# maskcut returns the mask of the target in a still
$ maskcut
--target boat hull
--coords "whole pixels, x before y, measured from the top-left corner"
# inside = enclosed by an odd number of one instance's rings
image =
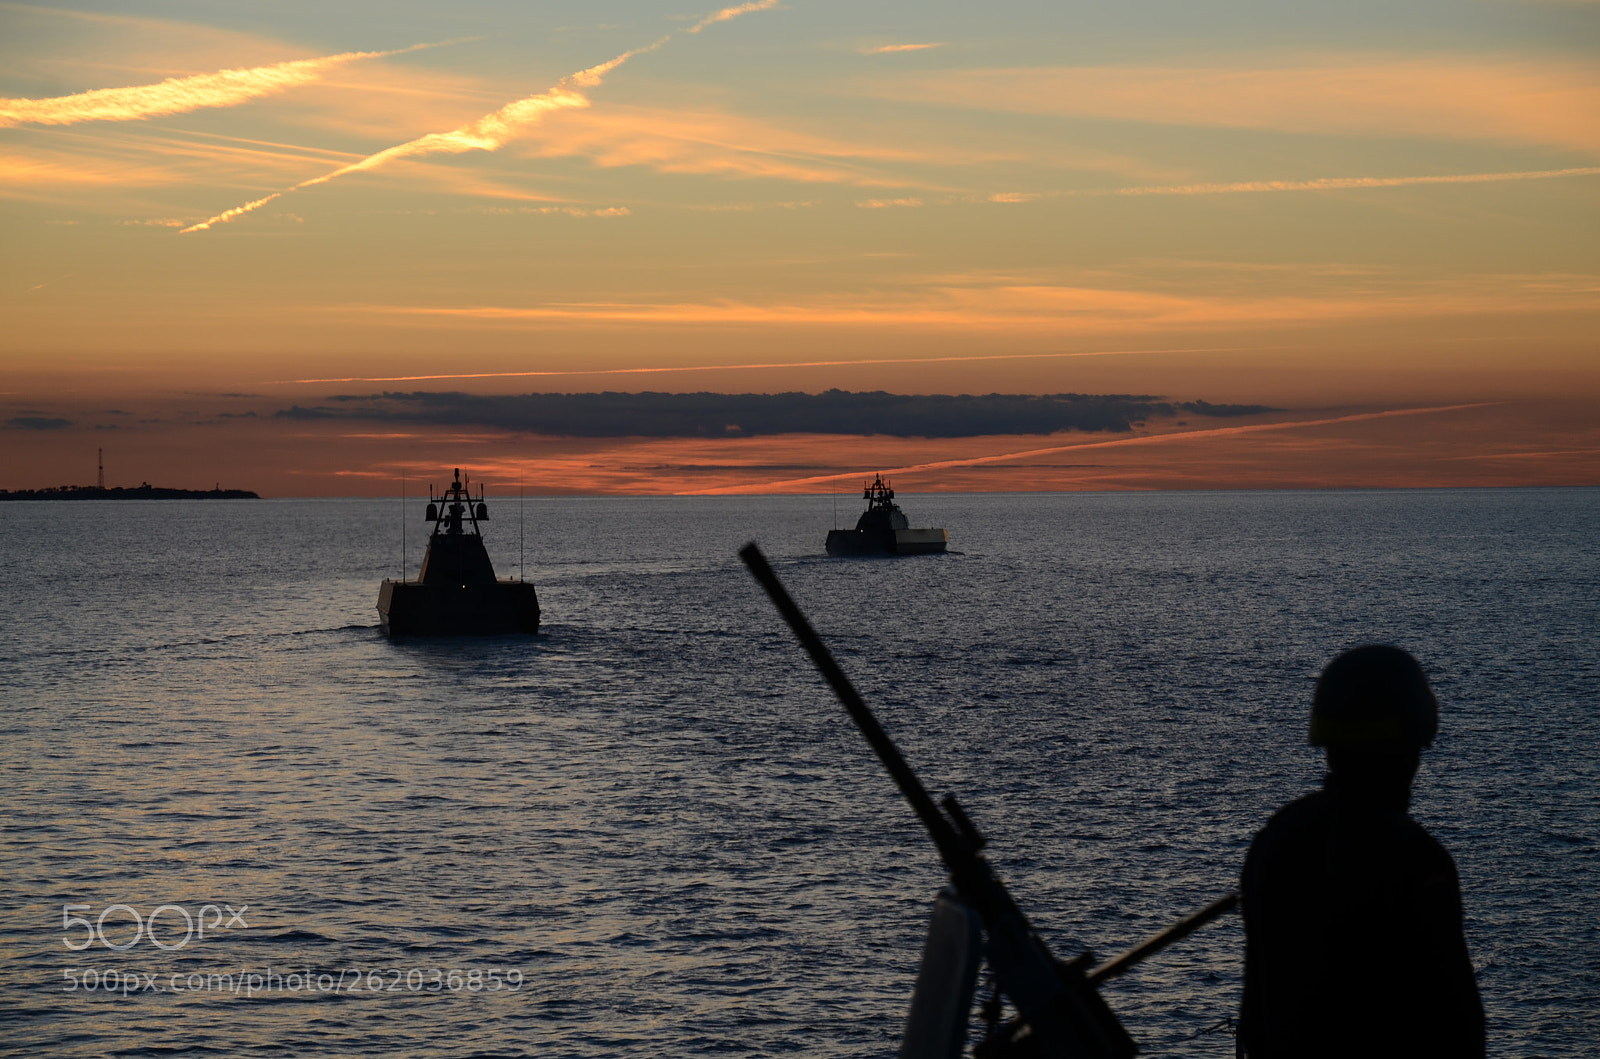
[[[519,633],[532,634],[539,630],[540,609],[534,584],[528,582],[504,580],[463,585],[426,584],[419,581],[384,580],[381,585],[377,607],[383,629],[391,636],[491,635]]]
[[[827,554],[834,557],[879,556],[945,553],[947,549],[947,532],[941,528],[908,528],[904,529],[833,530],[829,532],[826,543]]]

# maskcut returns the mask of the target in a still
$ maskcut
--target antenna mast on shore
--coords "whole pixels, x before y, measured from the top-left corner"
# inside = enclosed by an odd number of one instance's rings
[[[98,469],[97,488],[103,491],[105,488],[105,484],[103,460],[103,448],[98,448],[97,453]]]

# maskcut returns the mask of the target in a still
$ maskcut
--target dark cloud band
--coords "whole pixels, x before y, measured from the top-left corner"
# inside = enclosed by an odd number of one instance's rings
[[[372,420],[487,427],[551,436],[602,437],[728,437],[800,433],[945,438],[990,435],[1042,435],[1065,431],[1127,432],[1146,418],[1181,416],[1235,417],[1270,411],[1266,406],[1213,404],[1204,401],[1172,402],[1148,395],[1014,395],[916,395],[832,390],[819,394],[618,393],[475,395],[456,392],[393,392],[329,397],[329,403],[310,407],[295,406],[275,413],[279,418]]]

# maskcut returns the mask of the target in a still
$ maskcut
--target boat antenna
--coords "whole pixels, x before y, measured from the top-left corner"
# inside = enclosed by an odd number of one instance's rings
[[[97,448],[98,467],[97,488],[103,492],[105,488],[105,484],[103,460],[103,448]]]
[[[523,474],[519,469],[519,552],[518,575],[519,581],[525,581],[524,562],[524,497]]]
[[[405,507],[406,493],[405,472],[403,467],[400,475],[401,489],[401,515],[402,529],[401,576],[400,580],[404,583],[405,577],[406,555],[406,514]]]

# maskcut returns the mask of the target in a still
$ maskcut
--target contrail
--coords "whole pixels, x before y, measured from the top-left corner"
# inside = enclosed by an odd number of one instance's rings
[[[590,106],[589,100],[577,89],[601,85],[605,75],[634,56],[656,50],[670,38],[664,37],[650,45],[629,51],[607,62],[569,76],[546,92],[514,102],[489,115],[447,133],[434,133],[385,150],[321,176],[302,182],[289,191],[328,182],[346,174],[375,169],[399,158],[438,153],[462,153],[473,150],[496,151],[529,126],[538,123],[549,111]]]
[[[449,132],[430,134],[385,150],[325,174],[182,229],[179,234],[203,231],[257,208],[289,192],[325,183],[347,174],[377,169],[397,159],[440,153],[462,153],[474,150],[495,151],[553,111],[588,107],[590,102],[580,89],[598,87],[606,75],[635,56],[655,51],[671,39],[671,33],[648,45],[627,51],[608,61],[565,77],[547,91],[512,102],[499,110]],[[778,0],[753,0],[749,3],[722,9],[685,30],[696,34],[709,25],[775,6]]]
[[[1081,443],[975,457],[939,461],[880,470],[881,474],[902,474],[996,463],[1081,450],[1136,445],[1162,444],[1204,438],[1314,427],[1404,416],[1423,415],[1488,407],[1492,402],[1475,403],[1390,410],[1313,420],[1223,427]],[[730,486],[691,492],[683,495],[713,495],[757,493],[856,478],[867,472],[851,471],[842,473],[742,486]]]
[[[462,379],[587,376],[596,375],[652,374],[724,370],[742,370],[945,363],[983,361],[1048,359],[1087,357],[1222,352],[1252,352],[1296,347],[1266,346],[1262,347],[1201,347],[1158,349],[1107,350],[1026,354],[955,355],[936,357],[814,361],[595,369],[432,374],[391,377],[343,377],[271,381],[260,385],[319,384],[362,382],[405,382]]]
[[[775,6],[780,0],[753,0],[749,2],[725,8],[706,17],[686,30],[687,33],[698,33],[711,25],[730,20],[744,14],[766,10]]]
[[[216,107],[226,107],[318,81],[328,71],[352,62],[402,54],[438,45],[422,44],[402,49],[372,52],[352,52],[247,69],[229,69],[207,74],[171,79],[152,85],[94,90],[69,96],[41,99],[0,99],[0,128],[23,124],[60,125],[89,121],[126,121]]]
[[[1579,167],[1558,170],[1401,177],[1366,177],[1326,178],[1303,181],[1265,181],[1224,184],[1203,184],[1160,187],[1129,187],[1115,190],[1112,194],[1123,196],[1216,194],[1273,191],[1307,191],[1353,189],[1442,184],[1465,184],[1546,179],[1600,174],[1600,167]]]
[[[1556,170],[1435,175],[1402,177],[1352,177],[1322,178],[1300,181],[1257,181],[1071,190],[1048,192],[1009,192],[990,195],[989,202],[1020,203],[1042,198],[1073,197],[1204,195],[1293,191],[1308,191],[1383,188],[1421,185],[1468,184],[1553,179],[1568,177],[1600,175],[1600,167],[1576,167]]]

